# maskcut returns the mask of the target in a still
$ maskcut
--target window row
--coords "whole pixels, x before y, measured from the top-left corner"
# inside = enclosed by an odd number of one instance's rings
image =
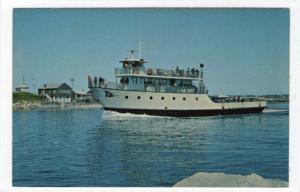
[[[141,99],[141,96],[137,96],[137,99]],[[148,98],[151,100],[154,98],[151,96]],[[128,99],[130,97],[126,96],[125,95],[125,99]],[[161,97],[161,100],[164,100],[165,98],[166,97]],[[176,97],[172,97],[173,100],[176,100]],[[185,97],[182,98],[185,102],[186,98]],[[195,100],[198,100],[198,97],[196,97]]]

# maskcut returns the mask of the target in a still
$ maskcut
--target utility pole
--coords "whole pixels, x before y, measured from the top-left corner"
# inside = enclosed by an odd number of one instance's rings
[[[22,84],[25,85],[25,75],[23,73],[22,78]]]
[[[71,83],[71,87],[73,91],[73,88],[74,78],[72,78],[70,79]]]
[[[31,78],[32,84],[33,93],[36,93],[35,86],[35,78]]]

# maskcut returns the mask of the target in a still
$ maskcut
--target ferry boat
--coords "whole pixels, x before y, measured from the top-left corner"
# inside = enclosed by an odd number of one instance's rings
[[[223,115],[238,114],[257,113],[262,112],[267,105],[264,99],[255,97],[253,98],[236,96],[232,97],[225,96],[209,97],[208,92],[203,80],[203,71],[204,65],[200,63],[199,68],[183,69],[177,68],[172,70],[149,68],[145,68],[146,61],[140,57],[142,51],[139,51],[139,57],[134,57],[134,50],[131,50],[126,58],[119,62],[123,65],[119,68],[115,68],[114,74],[116,81],[113,87],[107,81],[101,77],[88,77],[88,85],[94,95],[100,102],[103,106],[104,110],[113,111],[124,113],[143,114],[162,116],[175,116],[179,117]]]

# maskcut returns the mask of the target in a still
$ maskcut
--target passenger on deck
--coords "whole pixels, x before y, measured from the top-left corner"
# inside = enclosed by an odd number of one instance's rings
[[[94,86],[97,87],[97,77],[94,77]]]
[[[193,68],[192,67],[191,72],[192,76],[195,76],[195,69]]]
[[[197,77],[199,77],[199,70],[197,69],[195,70],[196,76]]]
[[[187,76],[191,75],[190,74],[190,70],[191,69],[187,68],[186,73]]]
[[[100,76],[98,82],[99,80],[99,86],[100,88],[103,84],[104,79]]]
[[[177,66],[175,70],[176,72],[177,77],[179,74],[179,67]]]
[[[92,84],[92,79],[89,75],[88,77],[88,86],[89,88],[94,86]]]

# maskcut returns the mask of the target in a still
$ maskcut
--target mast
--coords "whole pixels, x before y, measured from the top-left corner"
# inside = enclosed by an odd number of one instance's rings
[[[22,84],[25,85],[25,76],[23,72],[22,79]]]
[[[203,70],[204,64],[201,63],[200,65],[200,69],[199,74],[200,72],[199,77],[199,93],[203,94],[204,93],[206,92],[205,86],[203,82]]]
[[[203,81],[203,70],[204,64],[200,64],[200,77],[199,75],[200,81],[204,82]]]
[[[142,44],[140,40],[139,42],[139,59],[141,59],[142,55]]]

